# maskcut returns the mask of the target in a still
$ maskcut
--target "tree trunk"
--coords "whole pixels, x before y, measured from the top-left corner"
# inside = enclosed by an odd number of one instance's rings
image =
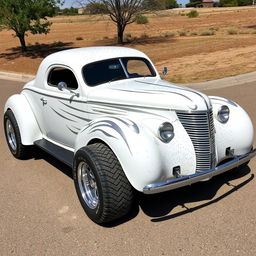
[[[116,43],[120,44],[124,44],[123,39],[123,35],[125,27],[117,23],[117,28],[118,42]]]
[[[27,50],[27,48],[25,40],[25,35],[18,35],[19,40],[21,45],[21,48],[22,52],[26,52]]]

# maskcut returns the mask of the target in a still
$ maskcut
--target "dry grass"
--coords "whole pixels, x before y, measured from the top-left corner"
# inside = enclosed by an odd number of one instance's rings
[[[207,9],[201,8],[197,10],[200,14],[197,18],[190,19],[185,15],[190,10],[169,10],[147,15],[149,23],[144,25],[136,24],[129,25],[125,32],[130,37],[126,37],[129,41],[125,46],[132,47],[144,51],[153,61],[159,70],[164,66],[169,67],[169,72],[166,78],[172,81],[181,83],[203,81],[249,72],[256,70],[256,7],[241,7],[239,8],[211,8]],[[17,38],[12,38],[12,31],[0,31],[0,70],[29,73],[35,74],[41,60],[50,53],[67,48],[101,45],[115,45],[116,28],[107,16],[97,16],[83,16],[65,17],[61,16],[50,19],[53,23],[49,35],[29,35],[26,42],[30,45],[28,53],[23,55],[19,51]],[[212,31],[212,35],[204,37],[205,31]],[[179,36],[179,31],[184,31],[187,36]],[[236,34],[228,34],[231,30],[239,32]],[[83,38],[83,40],[76,39]]]

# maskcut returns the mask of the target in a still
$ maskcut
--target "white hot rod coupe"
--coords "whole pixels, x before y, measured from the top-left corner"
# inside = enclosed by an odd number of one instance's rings
[[[252,123],[246,112],[236,103],[228,99],[217,97],[209,97],[199,92],[183,87],[176,86],[161,79],[156,69],[148,57],[140,51],[122,47],[92,47],[61,51],[50,55],[42,61],[35,79],[27,83],[20,94],[11,96],[6,103],[4,110],[4,129],[9,149],[14,156],[21,159],[27,156],[33,146],[37,146],[73,168],[73,176],[76,190],[82,206],[89,217],[96,223],[110,222],[128,213],[132,206],[134,190],[149,194],[163,192],[202,181],[247,163],[256,153],[252,148],[253,138],[253,128]]]

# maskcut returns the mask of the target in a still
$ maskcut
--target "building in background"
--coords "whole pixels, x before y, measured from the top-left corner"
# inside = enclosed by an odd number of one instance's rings
[[[86,8],[78,8],[78,14],[85,14],[85,12]]]
[[[215,2],[212,0],[203,0],[202,2],[202,6],[205,8],[209,8],[213,7]]]

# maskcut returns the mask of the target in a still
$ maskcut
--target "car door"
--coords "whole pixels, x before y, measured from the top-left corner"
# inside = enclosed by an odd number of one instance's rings
[[[47,78],[44,85],[46,90],[48,93],[42,96],[41,101],[42,108],[43,126],[45,133],[46,139],[48,139],[68,147],[74,148],[74,143],[77,135],[81,128],[85,126],[89,122],[87,110],[87,105],[81,94],[82,91],[74,73],[69,67],[58,65],[50,67],[47,72]]]

